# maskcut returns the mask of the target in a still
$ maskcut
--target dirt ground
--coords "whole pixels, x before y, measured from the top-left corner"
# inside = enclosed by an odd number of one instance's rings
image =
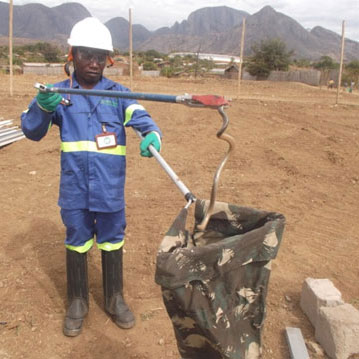
[[[222,95],[233,99],[227,111],[230,121],[227,132],[235,137],[237,146],[221,177],[217,200],[281,213],[286,216],[287,223],[278,257],[274,260],[267,301],[267,315],[263,331],[263,359],[288,359],[289,352],[284,333],[286,326],[300,327],[307,343],[314,342],[314,330],[300,308],[299,303],[302,284],[306,277],[330,279],[341,292],[345,301],[359,308],[358,266],[359,248],[358,202],[359,198],[359,97],[357,93],[342,93],[335,107],[336,92],[295,83],[242,82],[240,96],[237,100],[237,82],[233,80],[187,79],[146,79],[134,78],[133,91],[179,95],[185,93]],[[132,330],[121,330],[107,317],[103,310],[100,255],[95,246],[89,254],[90,310],[81,335],[75,338],[63,337],[62,330],[66,292],[64,232],[57,204],[59,173],[60,142],[57,129],[53,128],[41,142],[35,142],[25,139],[0,149],[0,192],[2,236],[0,254],[0,359],[21,358],[47,359],[76,358],[99,359],[127,358],[152,359],[179,358],[171,323],[164,308],[159,287],[154,281],[156,252],[163,236],[185,202],[181,194],[155,160],[140,157],[138,140],[132,130],[128,131],[128,161],[126,191],[128,225],[125,249],[125,297],[136,315],[137,324]],[[141,101],[163,129],[163,156],[184,182],[198,198],[209,198],[214,173],[226,150],[227,144],[214,136],[222,124],[217,110],[191,108],[181,105]],[[20,124],[19,116],[36,93],[32,85],[36,82],[54,82],[62,78],[18,75],[14,79],[14,97],[8,97],[9,77],[0,75],[0,116]],[[113,78],[129,86],[129,78]],[[326,356],[311,352],[311,358],[322,358]]]

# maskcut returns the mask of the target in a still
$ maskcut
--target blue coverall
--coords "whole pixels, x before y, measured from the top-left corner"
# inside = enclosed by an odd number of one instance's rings
[[[125,127],[132,126],[144,135],[152,131],[156,131],[161,135],[160,130],[141,104],[132,99],[110,98],[94,96],[72,95],[71,100],[72,106],[58,105],[55,111],[51,113],[45,112],[39,108],[34,97],[29,107],[21,116],[22,129],[26,137],[37,142],[44,137],[53,124],[59,126],[61,141],[61,174],[59,199],[58,203],[61,208],[61,215],[67,230],[65,244],[67,248],[81,253],[86,252],[92,247],[95,234],[98,247],[103,250],[109,251],[121,248],[123,244],[125,227],[126,227],[124,190],[126,163],[126,140]],[[115,132],[117,139],[117,147],[99,150],[96,145],[95,136],[103,133],[103,124],[107,132]],[[93,89],[102,90],[129,91],[125,86],[102,77]],[[71,85],[69,79],[54,85],[56,87],[67,88]],[[72,88],[81,88],[73,74],[72,83]]]

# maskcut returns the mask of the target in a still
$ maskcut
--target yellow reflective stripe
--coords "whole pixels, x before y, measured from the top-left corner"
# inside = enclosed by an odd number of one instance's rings
[[[145,108],[141,105],[137,104],[133,104],[126,108],[125,115],[125,119],[124,126],[131,120],[133,113],[133,112],[137,110],[141,110],[145,111]]]
[[[62,142],[61,145],[61,150],[64,152],[81,152],[79,151],[96,152],[106,154],[118,155],[122,155],[125,156],[126,154],[126,146],[123,146],[119,145],[113,148],[99,150],[96,145],[96,142],[92,141],[78,141],[76,142]]]
[[[112,251],[120,249],[124,244],[124,240],[120,241],[122,242],[115,243],[111,243],[107,242],[98,244],[100,243],[97,243],[97,245],[98,249],[106,251]]]
[[[64,246],[70,250],[75,251],[79,253],[84,253],[88,251],[92,248],[94,241],[93,237],[92,239],[88,240],[83,246],[78,246],[66,245]]]
[[[49,124],[47,131],[49,131],[51,129],[52,125],[52,121],[50,121]]]

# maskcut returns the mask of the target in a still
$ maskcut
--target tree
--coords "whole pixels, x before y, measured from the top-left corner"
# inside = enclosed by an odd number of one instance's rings
[[[337,69],[339,66],[339,64],[335,62],[334,61],[330,56],[322,56],[319,61],[313,64],[313,66],[314,68],[319,70],[326,71],[333,69]]]
[[[321,71],[321,80],[320,84],[328,84],[329,79],[330,80],[334,80],[330,74],[331,70],[333,70],[339,68],[339,64],[335,62],[334,61],[330,56],[322,56],[319,61],[313,64],[314,68]]]
[[[143,70],[147,71],[156,70],[157,70],[157,67],[155,63],[150,61],[147,61],[143,63]]]
[[[248,71],[252,76],[256,76],[260,78],[265,78],[269,75],[272,70],[281,71],[288,71],[291,57],[293,55],[293,51],[287,51],[286,46],[284,42],[278,39],[268,39],[270,40],[262,41],[259,45],[257,44],[253,45],[252,48],[253,55],[249,57],[246,67]]]
[[[59,62],[59,52],[58,48],[48,43],[44,43],[42,51],[44,57],[46,61],[50,62],[48,63],[55,62]]]
[[[23,62],[47,62],[51,63],[58,62],[63,62],[65,58],[61,56],[61,49],[52,44],[45,42],[36,42],[38,43],[24,45],[20,46],[14,46],[14,54],[17,59],[16,61],[20,64]]]
[[[312,67],[311,61],[308,59],[303,58],[299,59],[294,59],[293,63],[291,63],[295,66],[302,68],[308,68]]]
[[[157,51],[153,49],[150,50],[147,50],[145,53],[145,57],[150,60],[153,60],[155,58],[160,58],[164,55],[162,54]]]
[[[355,60],[353,61],[352,61],[345,66],[345,74],[350,78],[349,80],[350,82],[354,81],[358,86],[359,82],[359,60]]]

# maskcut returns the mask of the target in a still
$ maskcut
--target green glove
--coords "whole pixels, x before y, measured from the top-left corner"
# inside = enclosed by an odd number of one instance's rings
[[[148,148],[151,145],[159,152],[161,148],[161,142],[160,137],[158,133],[153,131],[147,134],[140,144],[140,152],[141,156],[146,157],[152,157],[152,155]]]
[[[36,98],[38,106],[43,110],[47,112],[54,112],[58,104],[62,101],[62,97],[59,93],[43,92],[39,92]],[[49,84],[45,85],[48,87],[53,87],[53,85]]]

